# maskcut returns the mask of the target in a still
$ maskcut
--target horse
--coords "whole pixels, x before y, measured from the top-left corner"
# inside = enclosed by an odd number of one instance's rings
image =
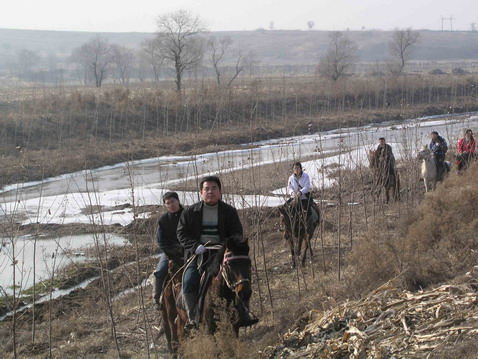
[[[370,150],[368,156],[370,168],[373,170],[374,178],[374,183],[372,192],[377,199],[379,198],[383,187],[385,187],[386,203],[389,203],[390,197],[390,191],[392,191],[393,199],[396,201],[400,199],[400,179],[396,168],[394,168],[392,163],[387,163],[385,159],[381,156],[377,150]]]
[[[223,245],[209,251],[208,263],[202,271],[198,304],[199,318],[198,323],[200,327],[204,327],[210,335],[217,331],[217,322],[222,319],[221,314],[226,313],[232,329],[237,337],[240,327],[251,326],[259,321],[255,316],[251,319],[249,305],[252,294],[251,279],[251,260],[248,255],[249,247],[247,239],[232,237],[227,239]],[[176,326],[183,328],[188,319],[184,306],[177,302],[176,307],[178,315]]]
[[[165,282],[160,300],[160,313],[162,318],[164,333],[165,333],[170,353],[174,355],[177,351],[179,344],[179,340],[184,337],[184,333],[183,329],[184,325],[179,316],[177,305],[177,300],[180,296],[181,290],[181,281],[184,268],[182,265],[170,260],[168,265],[168,276]]]
[[[221,248],[213,259],[208,269],[205,273],[206,277],[202,287],[205,293],[200,301],[198,307],[200,311],[199,322],[204,324],[210,334],[213,334],[217,329],[217,322],[222,319],[220,314],[226,312],[235,335],[238,336],[239,328],[253,325],[260,321],[254,316],[250,317],[249,303],[252,295],[251,278],[251,260],[249,256],[249,247],[247,239],[231,237],[226,240],[225,245]]]
[[[284,233],[284,238],[290,247],[292,260],[292,268],[296,268],[296,260],[302,256],[301,262],[304,267],[305,263],[307,251],[309,248],[311,257],[314,256],[310,244],[310,239],[307,233],[307,209],[302,207],[302,203],[299,197],[293,197],[295,198],[278,207],[281,220],[281,226]],[[302,245],[304,241],[304,250],[302,254]],[[319,215],[318,210],[317,213]]]
[[[425,145],[423,145],[422,149],[418,152],[417,157],[421,162],[421,178],[423,179],[425,187],[425,192],[428,192],[430,188],[430,190],[435,190],[438,179],[437,165],[436,164],[435,157],[432,151]]]

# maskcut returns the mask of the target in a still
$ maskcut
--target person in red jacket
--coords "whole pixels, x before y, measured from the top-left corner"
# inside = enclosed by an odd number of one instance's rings
[[[467,129],[463,138],[460,139],[457,146],[457,150],[458,154],[456,163],[459,171],[466,168],[466,167],[471,161],[475,154],[476,147],[476,143],[471,129]]]

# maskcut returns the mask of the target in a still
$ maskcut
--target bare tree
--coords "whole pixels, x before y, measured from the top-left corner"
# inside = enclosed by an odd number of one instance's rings
[[[315,22],[310,20],[310,21],[307,22],[307,26],[309,30],[312,30],[315,25]]]
[[[410,60],[413,48],[419,37],[419,32],[413,31],[409,28],[407,29],[396,29],[393,34],[392,40],[389,45],[392,58],[392,60],[389,65],[389,69],[392,74],[399,75],[402,73],[407,62]]]
[[[34,52],[30,50],[22,49],[24,50],[19,51],[17,55],[17,60],[16,65],[19,79],[22,80],[24,79],[26,75],[31,75],[32,70],[34,66],[38,64],[40,60],[40,56]]]
[[[319,73],[323,76],[336,81],[340,78],[346,76],[354,67],[356,59],[356,47],[351,40],[349,40],[341,31],[336,31],[329,34],[330,40],[328,51],[326,53],[321,59],[319,65]]]
[[[206,31],[206,26],[200,18],[184,10],[179,11],[159,16],[157,20],[158,33],[157,34],[157,39],[159,43],[159,49],[164,58],[173,64],[175,70],[177,91],[181,92],[182,79],[185,70],[191,69],[201,62],[204,52],[204,40],[197,36]]]
[[[112,56],[112,60],[115,66],[116,71],[119,79],[123,84],[128,83],[131,73],[131,69],[133,65],[134,59],[134,52],[130,49],[126,47],[115,44],[111,45]]]
[[[110,64],[112,63],[113,59],[111,47],[107,40],[98,35],[97,35],[84,44],[79,48],[74,50],[72,54],[74,61],[84,66],[87,71],[95,80],[95,86],[100,87],[105,79],[106,79]]]
[[[207,43],[208,47],[210,48],[213,67],[215,71],[217,84],[220,85],[221,83],[221,77],[223,70],[221,66],[224,61],[226,56],[231,57],[231,53],[233,52],[231,47],[233,42],[230,37],[224,37],[218,40],[214,37],[210,37]],[[235,53],[234,57],[236,58],[235,64],[235,68],[231,78],[227,85],[231,85],[234,80],[239,75],[243,68],[242,63],[242,52],[239,48]]]
[[[144,41],[141,46],[142,56],[151,67],[154,77],[155,81],[158,82],[159,78],[160,71],[164,62],[165,58],[161,53],[160,42],[158,37],[152,39]]]

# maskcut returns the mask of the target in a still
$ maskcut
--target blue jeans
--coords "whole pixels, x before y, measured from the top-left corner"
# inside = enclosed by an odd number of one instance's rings
[[[199,287],[200,277],[197,264],[197,256],[187,267],[184,272],[183,276],[183,280],[182,287],[183,293],[196,293],[199,291]]]
[[[160,258],[155,271],[154,270],[154,275],[156,278],[157,283],[156,286],[161,293],[165,279],[168,274],[168,263],[169,259],[163,252],[160,256]]]

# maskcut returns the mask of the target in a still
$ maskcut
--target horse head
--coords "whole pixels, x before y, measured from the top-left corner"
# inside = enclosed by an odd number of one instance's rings
[[[225,284],[232,295],[231,299],[239,313],[239,320],[233,325],[237,328],[241,326],[255,324],[246,322],[251,320],[249,313],[249,302],[252,294],[251,279],[251,260],[248,255],[249,251],[249,247],[247,238],[238,237],[231,237],[226,240],[226,244],[222,266],[222,276]]]
[[[417,154],[417,158],[420,160],[423,160],[428,161],[435,158],[433,152],[429,149],[427,145],[423,145],[421,149]]]
[[[369,150],[368,155],[369,164],[369,168],[376,168],[378,165],[378,154],[376,150]]]

